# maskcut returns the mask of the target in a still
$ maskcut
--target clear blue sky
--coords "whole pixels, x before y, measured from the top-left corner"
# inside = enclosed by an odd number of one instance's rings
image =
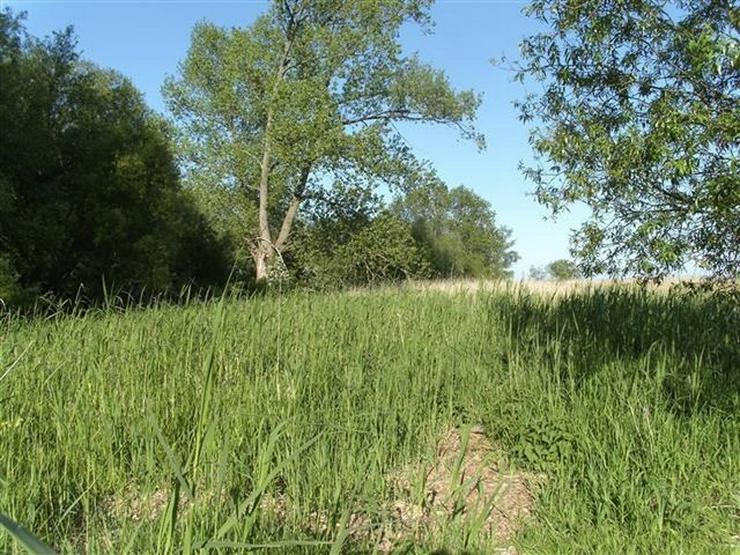
[[[511,102],[525,93],[523,86],[512,82],[509,72],[491,65],[490,59],[505,54],[515,58],[519,39],[536,29],[534,23],[520,13],[525,2],[502,0],[439,0],[432,12],[436,24],[433,35],[426,35],[413,28],[406,29],[401,38],[408,52],[418,51],[421,58],[445,70],[456,87],[474,89],[484,94],[478,125],[487,137],[488,149],[480,154],[472,144],[458,141],[454,133],[439,127],[411,128],[404,134],[420,156],[430,160],[449,185],[465,184],[490,201],[497,213],[498,222],[511,228],[521,260],[514,266],[518,278],[532,265],[543,265],[557,258],[568,257],[569,229],[578,225],[585,213],[582,209],[560,218],[557,222],[545,221],[547,211],[527,195],[532,186],[525,182],[517,168],[518,162],[531,157],[526,130],[518,120]],[[0,4],[28,12],[27,27],[32,34],[42,36],[68,25],[74,25],[84,56],[102,66],[113,68],[128,76],[143,93],[152,109],[164,111],[160,88],[166,75],[175,73],[178,63],[186,54],[191,29],[196,21],[205,19],[224,26],[246,26],[269,6],[264,0],[88,0],[66,1],[38,0],[12,1],[0,0]]]

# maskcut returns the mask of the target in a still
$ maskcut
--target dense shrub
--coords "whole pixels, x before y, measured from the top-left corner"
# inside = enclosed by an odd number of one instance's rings
[[[0,247],[2,286],[9,298],[30,290],[64,296],[82,294],[93,299],[102,295],[104,283],[129,290],[161,291],[187,281],[208,282],[220,277],[227,264],[219,259],[219,249],[202,218],[181,192],[178,171],[172,156],[165,123],[147,108],[140,93],[121,74],[99,68],[79,58],[71,29],[41,41],[25,35],[21,19],[7,10],[0,14],[0,129]]]

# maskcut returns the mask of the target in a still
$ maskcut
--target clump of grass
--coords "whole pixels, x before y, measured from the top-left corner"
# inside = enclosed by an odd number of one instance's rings
[[[102,311],[45,319],[3,320],[0,341],[0,509],[60,552],[159,552],[272,548],[294,553],[373,551],[375,534],[351,535],[351,517],[362,513],[369,526],[382,527],[383,509],[393,494],[392,472],[415,460],[449,428],[479,423],[513,466],[548,476],[538,489],[530,523],[511,540],[524,552],[727,552],[739,532],[740,420],[740,317],[736,307],[718,300],[644,292],[636,288],[610,287],[548,296],[520,290],[479,291],[475,296],[427,290],[381,290],[362,295],[292,293],[283,297],[233,298],[143,310]],[[398,549],[491,552],[496,545],[509,545],[477,525],[453,520],[442,533],[398,545]],[[0,552],[19,553],[22,547],[0,531]],[[281,511],[264,510],[269,498],[286,500]],[[110,509],[135,502],[139,512]],[[319,528],[310,521],[319,513],[326,522]]]

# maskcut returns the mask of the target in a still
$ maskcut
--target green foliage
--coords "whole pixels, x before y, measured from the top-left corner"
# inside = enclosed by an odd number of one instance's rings
[[[519,104],[523,122],[534,121],[530,141],[538,160],[524,172],[535,183],[537,199],[556,213],[579,201],[591,208],[591,216],[575,236],[574,248],[587,274],[634,275],[659,279],[694,262],[716,278],[736,279],[740,273],[740,168],[738,164],[740,49],[740,14],[732,2],[648,1],[617,2],[596,0],[575,3],[568,0],[535,0],[526,11],[546,28],[522,42],[518,77],[541,81],[543,91]]]
[[[349,190],[337,183],[334,188],[319,202],[309,204],[307,214],[298,227],[288,260],[297,281],[315,288],[330,288],[379,284],[426,276],[426,265],[415,243],[409,225],[384,209],[382,202],[378,197],[362,189]]]
[[[519,256],[511,250],[510,230],[496,226],[495,215],[488,202],[463,186],[449,190],[437,177],[427,175],[423,183],[413,186],[406,195],[398,196],[387,209],[381,198],[366,189],[336,183],[332,189],[326,189],[321,198],[308,203],[307,217],[301,220],[288,259],[298,276],[298,280],[318,285],[362,285],[410,278],[437,278],[460,277],[499,278],[510,277],[509,267]]]
[[[565,259],[558,259],[548,264],[545,269],[548,274],[554,279],[558,281],[571,280],[581,277],[580,271],[577,265],[572,261]]]
[[[388,281],[398,281],[423,275],[423,262],[417,251],[408,226],[397,218],[389,214],[382,214],[376,218],[337,251],[336,263],[343,265],[342,275],[344,283],[365,284],[376,284]]]
[[[462,186],[451,189],[433,175],[428,181],[412,189],[393,203],[391,210],[411,226],[413,235],[419,249],[428,261],[432,277],[443,278],[455,277],[502,278],[512,277],[510,267],[520,257],[512,249],[511,230],[496,225],[495,213],[488,202],[469,189]]]
[[[243,239],[243,230],[247,227],[254,224],[253,214],[245,198],[237,192],[227,188],[214,188],[203,184],[190,182],[184,191],[191,203],[202,216],[208,229],[213,233],[228,254],[230,263],[236,273],[233,277],[241,281],[249,280],[253,271],[253,265],[250,254]]]
[[[170,151],[166,125],[146,108],[140,93],[122,75],[95,67],[79,58],[71,29],[41,41],[25,35],[21,19],[7,9],[0,13],[0,72],[3,84],[0,96],[0,256],[17,277],[17,287],[73,297],[81,288],[83,296],[96,297],[102,293],[102,282],[129,289],[161,291],[174,284],[197,278],[211,279],[218,271],[218,248],[201,218],[180,192],[178,173]]]
[[[12,264],[11,260],[6,256],[0,256],[0,300],[5,304],[12,303],[16,296],[20,295],[20,288],[18,284],[18,279],[19,277]]]
[[[542,418],[538,421],[533,418],[520,429],[513,441],[512,455],[518,459],[520,463],[526,467],[541,471],[556,466],[570,463],[572,458],[575,445],[575,438],[563,423],[554,422],[549,418]]]
[[[239,232],[239,241],[253,257],[258,279],[264,279],[263,262],[289,248],[289,236],[299,208],[305,201],[321,199],[336,180],[369,193],[383,185],[400,189],[422,169],[394,125],[398,121],[447,124],[482,147],[483,138],[472,125],[480,100],[472,91],[454,91],[444,73],[402,53],[397,36],[404,23],[429,23],[429,0],[393,0],[346,2],[342,0],[291,0],[272,3],[271,9],[247,28],[221,28],[203,21],[193,29],[191,45],[177,77],[168,79],[162,90],[180,131],[178,144],[188,181],[217,196],[220,207],[227,198],[235,208],[218,210],[217,217],[228,220],[220,225]]]

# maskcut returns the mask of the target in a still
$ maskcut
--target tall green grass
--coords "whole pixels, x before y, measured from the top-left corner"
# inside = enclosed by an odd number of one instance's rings
[[[537,493],[534,518],[513,540],[523,553],[730,553],[740,530],[740,309],[717,299],[646,293],[636,289],[609,288],[548,298],[517,291],[464,294],[387,290],[350,294],[305,294],[192,303],[187,305],[27,320],[7,318],[0,329],[0,514],[5,514],[62,553],[151,553],[262,550],[296,553],[373,552],[393,494],[391,477],[397,469],[420,458],[449,426],[480,423],[513,464],[546,476]],[[491,553],[498,541],[453,519],[437,535],[396,545],[399,552]],[[359,539],[346,531],[350,514],[368,515],[369,533]],[[0,529],[0,552],[21,553],[23,548]],[[280,510],[267,510],[269,500],[284,499]]]

